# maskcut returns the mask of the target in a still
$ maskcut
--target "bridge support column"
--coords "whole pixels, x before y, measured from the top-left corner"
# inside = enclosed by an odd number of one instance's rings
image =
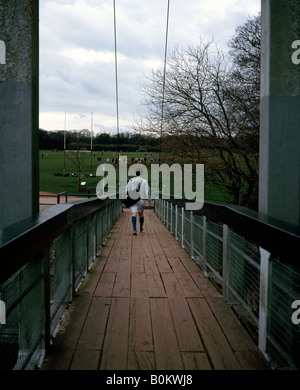
[[[38,1],[14,1],[0,0],[0,40],[1,44],[0,79],[0,165],[1,169],[0,198],[0,229],[19,221],[38,212],[39,204],[38,130],[39,116],[38,77]]]
[[[300,93],[300,0],[261,0],[262,20],[262,57],[261,100],[260,156],[259,205],[259,212],[294,225],[300,225]]]

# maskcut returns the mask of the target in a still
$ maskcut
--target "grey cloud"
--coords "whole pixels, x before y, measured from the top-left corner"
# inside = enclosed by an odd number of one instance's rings
[[[40,112],[53,112],[88,113],[92,111],[114,119],[116,113],[115,94],[113,15],[112,1],[104,0],[43,0],[40,4]],[[140,89],[145,81],[144,74],[150,72],[152,61],[163,64],[166,14],[167,0],[117,0],[117,26],[119,100],[120,116],[130,124],[130,118],[143,109],[140,105]],[[170,11],[169,40],[169,55],[175,46],[184,47],[197,42],[201,36],[214,37],[221,45],[225,45],[237,26],[245,21],[250,11],[252,12],[254,3],[260,4],[260,0],[244,0],[244,10],[228,10],[224,19],[220,11],[217,15],[213,13],[203,20],[200,6],[209,0],[172,0]],[[92,50],[93,56],[85,61],[77,61],[71,56],[66,56],[66,49]],[[105,61],[97,53],[110,53],[110,58]],[[219,8],[223,3],[218,0],[210,0],[210,4],[217,3]],[[102,123],[100,129],[109,128],[109,125]],[[41,127],[47,128],[47,123],[41,123]]]

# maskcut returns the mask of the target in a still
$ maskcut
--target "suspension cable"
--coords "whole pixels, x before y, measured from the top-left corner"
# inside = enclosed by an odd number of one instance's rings
[[[118,86],[118,69],[117,50],[117,30],[116,25],[117,27],[116,16],[116,7],[115,0],[113,0],[114,18],[114,39],[115,59],[115,78],[116,98],[116,108],[117,124],[117,128],[118,148],[118,153],[119,151],[119,105]]]
[[[161,116],[160,138],[160,145],[159,160],[161,156],[162,140],[163,121],[164,115],[164,108],[165,88],[166,71],[167,57],[168,40],[169,20],[170,0],[168,0],[167,9],[166,31],[165,38],[165,47],[164,62],[163,81],[162,99]]]
[[[165,38],[165,47],[164,60],[163,83],[162,98],[161,117],[160,140],[160,149],[159,156],[161,156],[162,136],[164,109],[165,85],[166,73],[167,56],[168,42],[169,18],[170,0],[168,0],[167,9],[166,31]],[[116,25],[117,27],[116,14],[116,7],[115,0],[113,0],[114,18],[114,37],[115,59],[115,76],[116,98],[116,103],[117,125],[118,147],[119,149],[119,106],[118,85],[118,75],[117,44],[117,30]]]

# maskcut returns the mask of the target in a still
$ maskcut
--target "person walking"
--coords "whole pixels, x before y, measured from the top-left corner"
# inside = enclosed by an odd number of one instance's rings
[[[132,215],[133,235],[137,235],[137,217],[139,214],[140,232],[142,233],[144,229],[143,227],[144,223],[144,217],[145,201],[144,199],[148,198],[150,207],[152,203],[151,198],[150,188],[147,181],[147,180],[141,177],[142,172],[142,168],[137,168],[136,172],[136,176],[130,179],[126,187],[126,191],[128,191],[129,195],[135,193],[135,196],[139,195],[139,199],[130,207]]]

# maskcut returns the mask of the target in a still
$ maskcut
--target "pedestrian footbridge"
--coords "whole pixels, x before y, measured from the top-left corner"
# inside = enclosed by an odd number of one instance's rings
[[[6,324],[0,325],[0,364],[2,369],[81,370],[238,370],[283,368],[294,369],[299,367],[299,330],[291,319],[293,314],[292,303],[299,298],[299,266],[292,254],[299,242],[299,234],[288,227],[278,226],[275,221],[267,221],[246,209],[209,203],[197,212],[186,211],[178,200],[156,200],[154,209],[149,207],[145,212],[144,232],[132,237],[131,215],[128,209],[123,209],[120,199],[110,200],[90,199],[69,204],[56,205],[32,218],[12,226],[4,231],[1,238],[1,261],[0,298],[6,305]]]

